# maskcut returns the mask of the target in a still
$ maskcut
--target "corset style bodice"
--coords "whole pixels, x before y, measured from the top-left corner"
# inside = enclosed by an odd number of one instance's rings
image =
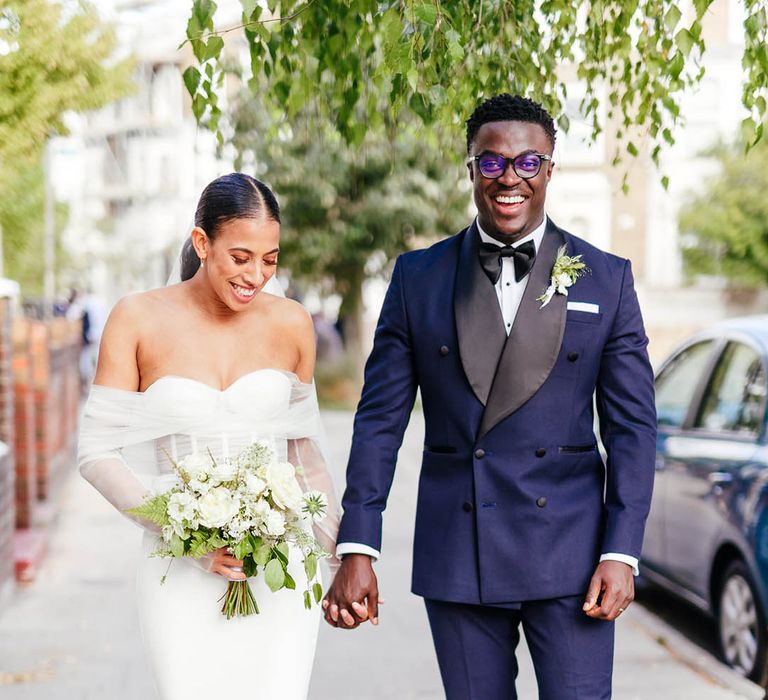
[[[154,412],[176,417],[189,416],[190,429],[159,438],[154,442],[158,470],[162,475],[171,471],[170,459],[177,460],[193,452],[209,452],[216,458],[233,457],[255,440],[266,440],[272,443],[281,459],[286,459],[285,439],[277,436],[275,419],[285,414],[291,398],[291,380],[289,375],[278,370],[267,369],[253,371],[241,377],[223,391],[186,377],[167,376],[160,378],[145,391],[145,397]]]

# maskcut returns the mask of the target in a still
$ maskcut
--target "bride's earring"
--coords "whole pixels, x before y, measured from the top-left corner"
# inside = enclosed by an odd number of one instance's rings
[[[200,267],[204,269],[206,257],[204,256],[203,255],[200,259]]]

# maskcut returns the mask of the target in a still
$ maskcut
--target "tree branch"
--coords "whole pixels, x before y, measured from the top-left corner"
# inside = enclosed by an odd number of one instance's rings
[[[281,24],[295,19],[304,12],[316,2],[316,0],[309,0],[306,5],[289,16],[283,17],[276,17],[263,20],[258,20],[239,25],[227,29],[207,33],[203,32],[196,36],[188,36],[179,48],[183,47],[187,43],[193,40],[208,38],[215,36],[220,36],[230,32],[258,25],[264,25],[270,23],[277,22]]]

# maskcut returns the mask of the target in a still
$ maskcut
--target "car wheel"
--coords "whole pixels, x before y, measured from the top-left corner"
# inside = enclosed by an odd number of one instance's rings
[[[727,664],[748,678],[759,683],[764,680],[768,663],[766,643],[766,620],[748,569],[742,561],[736,560],[728,566],[722,578],[717,601],[717,619],[721,653]]]

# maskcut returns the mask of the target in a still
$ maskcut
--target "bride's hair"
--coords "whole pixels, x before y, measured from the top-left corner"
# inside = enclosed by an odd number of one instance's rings
[[[244,173],[232,173],[220,177],[209,183],[203,191],[198,202],[194,220],[195,226],[203,229],[210,240],[214,240],[220,225],[234,219],[263,217],[280,223],[279,205],[271,189],[262,182]],[[183,246],[180,259],[180,274],[182,282],[192,278],[200,267],[200,262],[190,237]]]

